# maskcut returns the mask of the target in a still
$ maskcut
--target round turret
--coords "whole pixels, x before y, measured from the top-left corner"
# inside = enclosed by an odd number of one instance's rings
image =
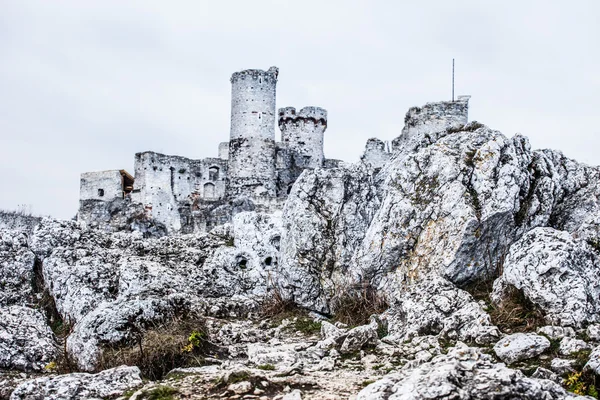
[[[279,108],[278,115],[278,124],[282,134],[282,142],[286,144],[289,149],[295,153],[295,158],[296,166],[306,168],[316,168],[322,166],[324,159],[323,146],[324,132],[327,127],[327,110],[317,107],[304,107],[298,113],[294,107]]]
[[[233,73],[231,80],[232,88],[231,111],[231,124],[229,148],[229,197],[246,196],[275,196],[275,183],[276,179],[275,162],[275,115],[276,89],[278,70],[275,66],[266,71],[253,69]]]

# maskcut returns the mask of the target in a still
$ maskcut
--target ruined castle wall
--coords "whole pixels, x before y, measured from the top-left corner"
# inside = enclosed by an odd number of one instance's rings
[[[317,107],[304,107],[298,113],[294,107],[279,108],[278,117],[278,124],[282,134],[282,142],[286,144],[291,151],[295,153],[295,162],[298,167],[307,168],[315,168],[322,167],[324,159],[323,143],[324,133],[327,127],[327,110]]]
[[[276,176],[275,167],[275,115],[276,87],[278,72],[277,68],[271,67],[268,71],[256,70],[247,70],[235,73],[231,76],[232,90],[231,117],[231,126],[229,148],[229,182],[228,193],[229,197],[248,196],[274,196]]]
[[[123,179],[120,170],[110,170],[106,171],[81,173],[80,182],[80,200],[93,200],[110,201],[116,198],[123,198]]]
[[[218,151],[218,157],[221,159],[227,160],[229,157],[229,142],[222,142],[219,144]]]
[[[361,159],[363,163],[367,164],[376,169],[381,168],[385,163],[389,161],[391,154],[388,150],[385,142],[379,139],[375,138],[370,138],[367,142],[365,147],[365,151]]]
[[[468,103],[471,96],[458,96],[457,101],[448,101],[429,103],[421,107],[413,107],[408,110],[405,117],[405,125],[402,132],[402,135],[392,141],[392,151],[395,151],[407,137],[412,137],[425,134],[444,131],[451,128],[457,129],[468,123]]]
[[[135,179],[134,199],[143,205],[148,215],[165,225],[169,231],[180,231],[187,221],[182,219],[182,209],[193,209],[195,204],[201,199],[213,201],[224,198],[227,174],[227,161],[219,158],[209,158],[201,160],[194,160],[177,156],[170,156],[152,152],[136,153],[135,164]]]

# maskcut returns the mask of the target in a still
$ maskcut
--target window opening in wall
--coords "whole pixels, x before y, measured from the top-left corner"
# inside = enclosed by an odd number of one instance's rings
[[[267,257],[264,261],[265,265],[267,266],[271,266],[272,264],[272,257]]]
[[[104,195],[104,189],[98,189],[98,196],[103,197]]]
[[[215,185],[211,183],[206,183],[204,186],[204,196],[202,197],[209,199],[213,199],[215,196]]]
[[[209,180],[214,181],[218,180],[219,176],[219,168],[214,166],[209,168]]]

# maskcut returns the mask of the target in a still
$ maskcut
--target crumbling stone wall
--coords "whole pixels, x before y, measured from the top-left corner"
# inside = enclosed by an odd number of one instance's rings
[[[81,173],[80,182],[80,200],[91,200],[110,201],[116,198],[123,198],[123,179],[120,170],[110,170],[106,171]]]
[[[386,143],[379,139],[375,138],[369,138],[366,144],[365,151],[361,159],[362,162],[370,166],[375,169],[380,169],[385,163],[389,161],[391,154],[388,147]]]
[[[142,204],[148,215],[165,225],[169,231],[182,231],[182,225],[181,209],[188,207],[192,212],[200,201],[218,201],[224,197],[225,193],[227,173],[227,161],[219,158],[208,158],[200,160],[194,160],[177,156],[171,156],[152,152],[136,153],[135,164],[136,187],[132,196],[133,200]]]
[[[408,110],[405,117],[405,126],[402,132],[402,136],[406,137],[444,131],[448,129],[458,129],[468,123],[468,102],[471,96],[458,96],[457,101],[445,101],[432,103],[428,103],[421,107],[413,107]],[[402,140],[400,137],[392,141],[392,151],[397,150],[400,146]]]

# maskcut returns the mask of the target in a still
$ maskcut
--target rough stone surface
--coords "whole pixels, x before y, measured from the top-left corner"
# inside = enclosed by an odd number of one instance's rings
[[[243,305],[252,302],[251,296],[264,295],[269,284],[269,268],[276,268],[277,252],[273,239],[279,234],[277,218],[243,213],[233,221],[233,227],[209,235],[201,234],[145,239],[140,234],[110,233],[86,229],[74,222],[44,221],[32,239],[32,249],[43,262],[43,274],[50,293],[55,299],[57,309],[65,321],[75,322],[73,333],[68,340],[68,348],[82,369],[91,371],[100,352],[100,344],[113,344],[132,339],[132,333],[151,325],[194,312],[219,314],[223,300]],[[272,266],[266,266],[265,258],[272,255]],[[238,261],[242,255],[248,260],[244,266]]]
[[[593,349],[585,366],[585,370],[586,369],[593,371],[596,375],[600,375],[600,346],[598,346]]]
[[[508,364],[512,364],[518,361],[524,360],[535,357],[541,354],[550,347],[550,343],[547,338],[534,334],[517,333],[505,337],[496,343],[493,348],[496,355],[503,361]]]
[[[429,335],[438,335],[451,340],[472,341],[482,344],[493,343],[501,336],[499,330],[491,324],[489,315],[484,312],[479,304],[466,292],[458,288],[445,279],[433,275],[428,279],[424,279],[413,285],[406,287],[404,292],[398,293],[389,310],[385,313],[388,323],[388,341],[402,342],[411,339],[416,336]]]
[[[22,230],[0,230],[0,306],[6,306],[16,304],[29,304],[33,302],[34,298],[34,292],[33,288],[34,278],[35,255],[29,249],[27,243],[28,237],[26,232]]]
[[[573,338],[577,335],[574,329],[570,327],[552,326],[545,326],[538,329],[536,333],[544,335],[551,339]]]
[[[600,261],[594,251],[584,242],[573,238],[568,232],[547,228],[535,228],[527,233],[511,247],[505,262],[502,276],[495,282],[492,297],[499,302],[511,286],[523,291],[524,295],[543,311],[548,322],[559,325],[577,327],[590,323],[598,322],[600,317],[600,302],[594,299],[600,298]]]
[[[586,332],[587,335],[589,339],[596,342],[600,342],[600,324],[592,324],[587,327]]]
[[[58,354],[57,345],[53,333],[47,325],[44,316],[37,310],[21,306],[12,306],[8,307],[0,307],[0,368],[15,369],[27,371],[33,370],[42,371],[46,365],[55,360]]]
[[[585,341],[569,337],[566,337],[561,340],[559,348],[559,353],[566,356],[574,354],[579,352],[583,350],[591,350],[592,346],[585,342]]]
[[[488,277],[494,274],[515,235],[515,215],[519,209],[520,193],[528,182],[527,166],[531,158],[528,141],[519,135],[509,140],[498,132],[481,125],[471,124],[452,134],[446,131],[433,135],[408,137],[381,172],[381,204],[353,260],[353,271],[361,279],[370,279],[383,288],[395,288],[407,282],[425,277],[433,271],[456,283],[463,283]]]
[[[142,380],[140,376],[140,370],[136,367],[123,366],[103,371],[97,374],[76,373],[51,377],[43,377],[22,383],[13,391],[10,400],[27,400],[36,399],[59,400],[100,399],[117,396],[142,384]]]
[[[342,353],[350,353],[358,351],[364,347],[370,345],[374,345],[377,343],[378,337],[377,331],[378,325],[376,321],[372,321],[369,325],[358,326],[348,331],[346,337],[341,346],[340,351]]]
[[[518,371],[507,368],[502,364],[497,364],[493,362],[490,356],[482,353],[480,349],[470,348],[463,345],[450,349],[447,355],[439,355],[430,362],[423,364],[417,368],[403,370],[399,372],[390,374],[378,381],[369,385],[358,394],[357,400],[444,399],[525,399],[534,400],[567,399],[577,397],[550,380],[529,378]]]
[[[349,168],[319,169],[304,172],[296,182],[283,210],[283,230],[281,246],[281,285],[287,294],[299,304],[310,309],[326,313],[330,311],[328,301],[336,291],[336,287],[346,280],[346,272],[355,248],[359,245],[373,216],[377,202],[372,177],[365,166],[353,166]]]
[[[554,358],[551,362],[550,366],[551,370],[560,375],[564,375],[564,374],[573,372],[575,369],[576,360],[564,359],[558,358]]]

